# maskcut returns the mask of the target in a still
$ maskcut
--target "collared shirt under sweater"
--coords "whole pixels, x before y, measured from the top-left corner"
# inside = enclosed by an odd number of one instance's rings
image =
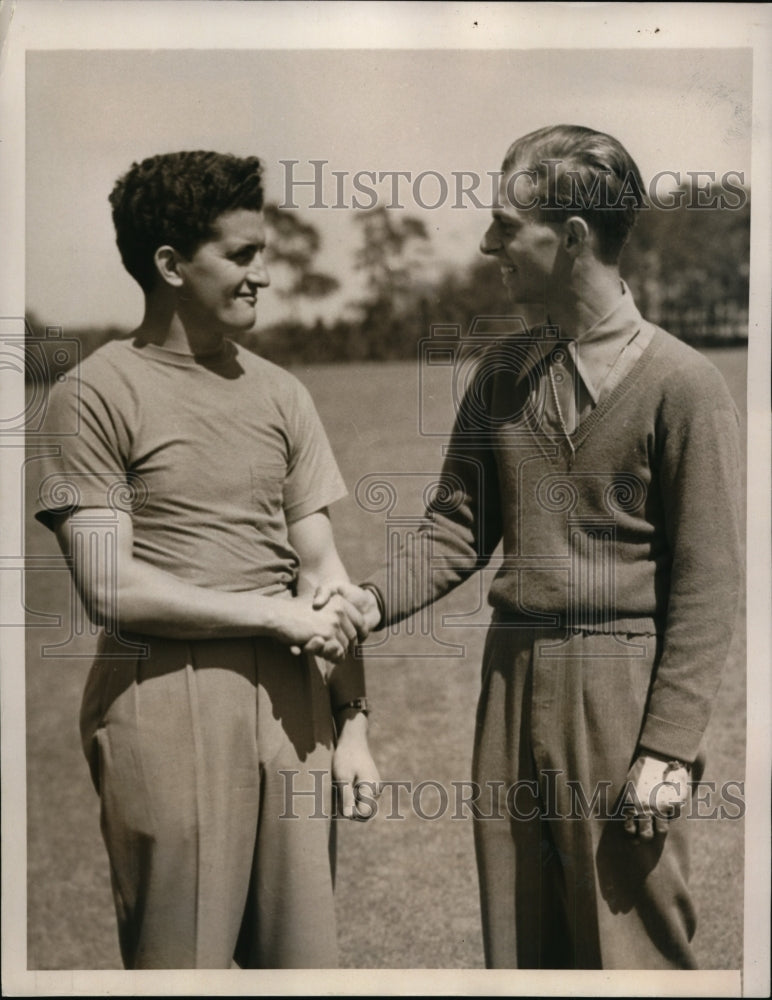
[[[657,633],[664,647],[652,688],[640,744],[666,755],[692,761],[696,755],[727,654],[736,614],[740,583],[739,504],[740,458],[738,414],[721,374],[703,355],[640,318],[628,292],[617,321],[616,351],[636,338],[631,326],[638,322],[646,344],[616,381],[583,416],[569,441],[543,425],[547,383],[534,359],[534,342],[544,336],[540,330],[508,340],[512,364],[501,364],[502,345],[497,345],[495,371],[482,358],[479,378],[461,403],[442,473],[442,503],[429,508],[423,530],[431,535],[431,572],[424,573],[406,548],[372,580],[384,597],[384,624],[398,621],[446,593],[486,564],[501,542],[502,560],[489,591],[489,602],[513,623],[630,635]]]

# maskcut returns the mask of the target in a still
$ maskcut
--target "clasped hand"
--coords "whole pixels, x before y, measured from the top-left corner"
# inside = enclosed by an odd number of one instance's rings
[[[663,835],[667,833],[669,821],[678,816],[681,806],[686,803],[689,793],[689,773],[684,765],[664,761],[647,755],[641,755],[636,760],[628,773],[625,796],[622,812],[624,819],[624,830],[628,835],[650,841],[655,833]]]
[[[292,652],[297,655],[301,652],[309,653],[336,663],[344,658],[355,641],[364,641],[381,616],[374,594],[346,581],[318,587],[310,604],[306,598],[296,598],[293,602],[300,613],[296,618],[297,624],[289,638]]]
[[[345,581],[333,584],[323,584],[316,589],[313,600],[313,608],[318,609],[326,607],[331,600],[338,596],[355,608],[361,620],[361,626],[358,630],[358,638],[362,642],[379,623],[381,616],[377,601],[372,591],[349,582]]]

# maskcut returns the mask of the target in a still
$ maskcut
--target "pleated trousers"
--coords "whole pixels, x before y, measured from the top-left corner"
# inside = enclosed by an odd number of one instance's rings
[[[695,911],[688,887],[688,820],[684,814],[669,823],[669,832],[644,843],[626,835],[617,809],[636,750],[660,650],[657,636],[619,636],[512,627],[501,614],[495,614],[485,645],[481,696],[477,712],[473,775],[481,792],[474,824],[486,965],[496,968],[687,969],[696,967],[690,941],[695,931]],[[701,755],[691,772],[698,781],[704,764]]]
[[[183,641],[134,636],[130,640],[146,644],[149,656],[126,656],[114,640],[104,640],[86,683],[80,716],[83,745],[101,802],[101,827],[109,858],[122,958],[126,968],[230,968],[234,962],[245,968],[323,968],[337,965],[335,916],[333,898],[334,856],[330,771],[333,733],[328,691],[315,664],[271,640],[242,639]]]

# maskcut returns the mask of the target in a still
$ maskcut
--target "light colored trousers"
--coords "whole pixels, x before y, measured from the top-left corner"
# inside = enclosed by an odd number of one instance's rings
[[[234,960],[244,968],[323,968],[337,965],[333,884],[334,846],[332,842],[330,765],[334,734],[328,692],[316,666],[272,640],[233,639],[190,642],[132,636],[150,646],[149,658],[110,658],[119,648],[106,639],[89,676],[83,698],[81,728],[84,748],[101,802],[101,826],[109,857],[122,957],[126,968],[229,968]]]
[[[639,844],[623,832],[623,821],[610,819],[634,758],[658,651],[655,636],[568,635],[564,632],[506,627],[502,615],[495,615],[485,646],[482,689],[477,716],[473,777],[483,791],[474,825],[487,967],[500,968],[581,968],[624,969],[695,968],[690,942],[695,928],[695,914],[688,889],[687,820],[684,815],[670,823],[669,833]],[[592,806],[593,795],[599,787],[608,804]],[[703,769],[701,757],[691,771],[697,781]]]

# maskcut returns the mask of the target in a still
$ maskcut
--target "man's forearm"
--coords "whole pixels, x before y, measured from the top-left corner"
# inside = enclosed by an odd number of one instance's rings
[[[378,616],[373,627],[382,628],[396,624],[445,596],[488,562],[489,555],[480,556],[476,551],[473,537],[468,529],[445,518],[439,516],[426,522],[415,544],[403,544],[388,562],[369,574],[360,585],[368,589],[378,607]]]
[[[296,586],[298,595],[312,597],[319,587],[325,586],[331,591],[346,590],[349,584],[348,576],[330,537],[329,545],[324,546],[322,559],[317,552],[317,558],[301,563]],[[328,679],[331,707],[334,713],[340,708],[365,697],[366,689],[365,685],[364,666],[362,659],[350,653],[328,671],[323,671]],[[347,711],[342,714],[347,717],[354,713]]]
[[[345,706],[364,698],[366,694],[366,686],[363,659],[350,654],[335,665],[328,678],[331,704],[333,711],[339,711]]]
[[[276,634],[288,617],[293,602],[252,592],[226,592],[195,585],[135,557],[132,522],[128,514],[107,509],[93,508],[62,517],[54,528],[63,555],[68,561],[77,590],[91,620],[99,624],[115,623],[124,630],[173,638],[201,638]],[[96,534],[99,551],[114,551],[114,560],[95,560],[89,556]]]
[[[277,634],[288,609],[285,600],[250,591],[236,592],[220,591],[197,586],[139,560],[132,559],[130,564],[122,567],[113,589],[105,580],[102,589],[113,590],[112,594],[104,592],[96,603],[101,619],[114,619],[124,630],[175,638],[206,638]]]

